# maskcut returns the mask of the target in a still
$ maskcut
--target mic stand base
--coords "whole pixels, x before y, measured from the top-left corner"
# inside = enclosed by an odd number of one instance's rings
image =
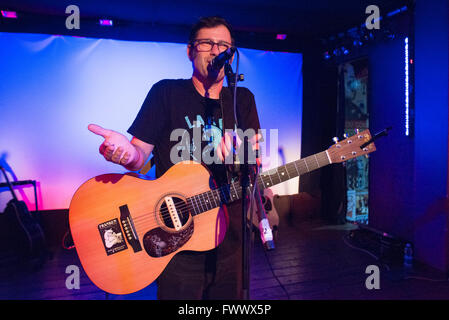
[[[274,250],[275,248],[274,241],[270,240],[268,242],[267,240],[264,244],[264,246],[267,251]]]

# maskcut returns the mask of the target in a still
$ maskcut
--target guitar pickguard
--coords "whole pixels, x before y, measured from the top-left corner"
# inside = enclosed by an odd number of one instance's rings
[[[151,257],[162,257],[167,255],[177,250],[185,244],[191,237],[193,233],[193,220],[185,229],[178,232],[168,232],[160,228],[156,228],[149,231],[144,235],[143,240],[143,244],[146,251]]]

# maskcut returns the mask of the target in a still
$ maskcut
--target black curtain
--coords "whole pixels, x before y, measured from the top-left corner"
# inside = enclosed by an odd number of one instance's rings
[[[319,44],[309,47],[303,54],[303,105],[301,158],[323,151],[333,144],[332,138],[336,136],[341,138],[343,133],[344,112],[338,112],[338,98],[339,90],[338,86],[339,78],[337,67],[335,63],[323,59],[323,54]],[[336,224],[345,223],[346,209],[346,189],[345,170],[343,164],[332,164],[300,177],[299,192],[306,192],[316,197],[321,197],[321,217],[329,223]]]

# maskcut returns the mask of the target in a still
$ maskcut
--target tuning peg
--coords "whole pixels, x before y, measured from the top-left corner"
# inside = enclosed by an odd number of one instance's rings
[[[354,129],[356,130],[356,134],[359,134],[360,130],[359,132],[359,129]]]
[[[334,137],[331,139],[335,142],[333,143],[338,143],[339,141],[338,137]]]
[[[348,134],[346,133],[344,133],[343,136],[345,139],[348,138]]]

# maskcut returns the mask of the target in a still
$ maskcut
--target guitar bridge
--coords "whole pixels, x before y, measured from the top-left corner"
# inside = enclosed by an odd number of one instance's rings
[[[142,250],[142,246],[141,245],[135,228],[127,205],[124,205],[119,207],[120,211],[120,219],[122,227],[125,233],[125,238],[131,247],[133,248],[134,252],[138,252]]]

